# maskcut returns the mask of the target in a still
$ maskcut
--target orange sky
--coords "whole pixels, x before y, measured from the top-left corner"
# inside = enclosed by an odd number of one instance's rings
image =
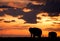
[[[37,24],[29,24],[29,23],[24,24],[24,22],[27,22],[24,20],[23,19],[17,19],[17,18],[22,16],[14,17],[9,15],[5,15],[5,16],[0,17],[1,20],[2,18],[5,19],[3,21],[0,21],[0,28],[2,28],[3,30],[0,30],[0,35],[30,35],[29,31],[28,31],[29,27],[37,27],[43,30],[42,31],[43,31],[43,33],[42,36],[48,36],[48,32],[50,32],[50,31],[56,31],[59,37],[60,36],[60,31],[58,29],[60,29],[60,16],[50,17],[50,16],[48,16],[48,13],[45,12],[43,13],[43,12],[38,14],[37,17],[41,18],[41,19],[37,19],[37,21],[38,23]],[[11,20],[15,20],[15,22],[6,23],[4,21],[11,21]],[[25,9],[24,11],[28,12],[29,11],[29,9],[27,10]],[[45,15],[43,16],[43,15]],[[51,29],[50,28],[51,28]],[[50,30],[49,30],[50,29]],[[25,33],[25,34],[24,34]]]

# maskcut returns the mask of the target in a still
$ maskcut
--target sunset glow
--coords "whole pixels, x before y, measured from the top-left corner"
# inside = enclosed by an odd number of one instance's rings
[[[43,34],[47,35],[49,31],[55,31],[55,30],[50,30],[48,31],[48,29],[47,28],[51,28],[51,29],[53,28],[54,29],[60,28],[60,24],[59,24],[60,23],[60,20],[59,19],[60,19],[60,16],[56,16],[56,17],[50,17],[50,16],[47,16],[47,13],[42,13],[37,15],[37,17],[41,18],[41,19],[37,19],[37,21],[38,23],[37,24],[24,24],[25,21],[23,19],[18,19],[18,17],[13,17],[9,15],[5,15],[5,16],[0,17],[2,19],[3,18],[4,20],[3,21],[0,21],[0,28],[2,28],[5,29],[6,28],[7,30],[2,30],[2,31],[0,31],[0,34],[2,34],[3,36],[4,32],[7,32],[5,34],[10,35],[10,34],[14,34],[14,35],[24,35],[23,33],[25,33],[25,32],[28,33],[26,35],[29,35],[29,31],[28,30],[25,31],[24,29],[28,29],[29,27],[37,27],[43,30]],[[4,21],[11,21],[11,20],[15,20],[15,22],[5,23]],[[58,36],[60,36],[60,32],[56,30],[56,32],[58,33]],[[16,30],[13,31],[13,28],[18,28]],[[46,14],[45,16],[42,16],[43,14]],[[9,29],[11,28],[12,30],[8,30]],[[21,32],[22,30],[21,29],[23,29],[23,32]],[[55,20],[56,18],[57,20]],[[56,22],[54,23],[54,22]],[[42,15],[41,15],[42,14]],[[19,29],[20,29],[20,30]],[[46,29],[46,30],[45,30]],[[7,30],[8,30],[8,31]],[[26,31],[27,31],[27,32]],[[2,33],[1,33],[2,32]],[[46,33],[45,32],[46,32]],[[59,32],[59,33],[58,32]],[[43,36],[44,36],[44,35]]]
[[[50,13],[45,12],[41,12],[36,15],[37,19],[36,18],[37,23],[36,24],[24,23],[27,21],[22,18],[24,15],[18,15],[18,12],[17,15],[14,16],[14,14],[8,14],[10,13],[3,14],[3,17],[1,13],[0,18],[0,37],[4,37],[4,35],[7,35],[7,36],[11,35],[17,35],[23,37],[28,36],[29,37],[30,36],[29,29],[31,27],[36,27],[42,29],[42,33],[43,31],[42,36],[43,37],[47,37],[49,32],[53,31],[57,32],[57,36],[60,36],[60,13],[59,16],[54,16],[52,17],[48,15]],[[22,11],[25,13],[32,12],[34,10],[32,9],[26,8],[26,5],[29,3],[23,2],[22,4],[22,0],[18,0],[18,2],[20,2],[20,4],[16,5],[18,4],[12,3],[17,1],[17,0],[12,0],[14,1],[10,0],[10,2],[8,0],[5,0],[7,2],[9,2],[7,5],[10,6],[15,7],[14,10],[16,11],[17,8],[22,8]],[[0,12],[1,12],[5,13],[2,11],[7,10],[9,9],[7,8],[0,8]],[[40,5],[44,3],[39,4],[41,3],[36,3],[35,1],[33,2],[32,0],[32,3],[35,5],[40,4]],[[3,2],[5,1],[4,0],[0,1]],[[31,0],[25,0],[28,1],[29,2]],[[21,14],[20,12],[19,14]],[[23,1],[24,1],[24,0],[23,0]],[[6,36],[5,36],[5,37],[6,37]]]

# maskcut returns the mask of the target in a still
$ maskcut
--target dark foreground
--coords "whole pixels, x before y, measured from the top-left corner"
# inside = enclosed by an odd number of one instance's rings
[[[55,41],[60,41],[59,38],[60,40],[60,37],[54,38],[43,37],[41,38],[36,38],[24,37],[6,37],[8,38],[4,37],[1,37],[0,40],[8,40],[8,41],[12,39],[14,41],[16,40],[19,41],[17,40],[22,41],[36,41],[34,40],[39,41],[53,41],[51,40]]]

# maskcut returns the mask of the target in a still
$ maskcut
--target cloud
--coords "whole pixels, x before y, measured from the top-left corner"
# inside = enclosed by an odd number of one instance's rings
[[[0,16],[4,16],[4,12],[1,12],[0,10]]]
[[[48,2],[47,1],[46,5],[32,5],[31,3],[28,5],[27,6],[28,8],[40,11],[41,13],[41,11],[46,12],[48,12],[48,15],[51,16],[59,16],[60,10],[60,3],[55,2],[57,3],[52,2],[54,3]],[[52,5],[51,6],[51,4],[52,4]],[[55,6],[55,4],[56,4],[56,5]],[[59,9],[58,10],[58,8],[59,8]]]
[[[15,22],[15,20],[11,20],[11,22]]]
[[[59,24],[60,26],[60,22],[52,22],[55,24]]]
[[[0,17],[1,16],[6,15],[4,14],[10,15],[14,17],[21,15],[23,15],[23,16],[22,20],[23,18],[26,22],[27,20],[27,23],[36,23],[36,16],[40,11],[41,10],[36,7],[38,6],[35,6],[32,4],[33,5],[29,4],[27,4],[32,6],[32,8],[30,7],[31,8],[25,7],[29,9],[26,10],[31,9],[33,10],[29,12],[24,12],[23,9],[19,8],[13,9],[15,8],[9,8],[6,10],[1,11]]]
[[[12,21],[3,21],[6,23],[10,23]]]
[[[47,1],[45,6],[44,7],[46,8],[44,8],[47,13],[48,11],[49,15],[50,16],[58,16],[60,12],[60,2],[57,2],[57,0],[56,1],[55,3],[55,0],[50,0],[52,1]],[[51,4],[52,4],[52,5],[51,6]]]
[[[60,14],[55,13],[56,12],[52,10],[52,11],[51,10],[48,6],[48,10],[47,11],[44,5],[35,5],[31,3],[29,3],[26,8],[28,8],[28,9],[24,11],[27,11],[29,9],[33,10],[29,12],[24,12],[22,8],[18,8],[14,9],[15,8],[9,8],[6,10],[0,11],[0,16],[6,15],[4,14],[10,15],[14,17],[21,15],[23,15],[22,19],[23,19],[28,23],[36,23],[36,15],[42,11],[50,12],[54,12],[54,13],[49,13],[49,16],[56,16]],[[51,11],[49,11],[49,10],[50,10]],[[56,11],[57,11],[57,10],[56,9]]]
[[[3,28],[0,28],[0,30],[3,30]]]
[[[49,4],[45,4],[48,5],[48,6],[34,5],[34,4],[30,3],[27,5],[27,8],[29,8],[29,9],[34,9],[32,10],[33,12],[30,12],[33,13],[35,10],[36,12],[41,12],[41,11],[49,12],[49,16],[58,16],[59,15],[59,13],[55,13],[58,12],[57,9],[55,9],[53,10],[53,9],[50,9],[50,7],[48,7],[49,6]],[[8,14],[8,15],[17,16],[22,14],[23,15],[24,13],[23,10],[19,8],[15,9],[14,8],[9,8],[8,10],[5,10],[3,12],[0,12],[1,13],[0,16],[4,15],[4,13]],[[55,8],[58,8],[54,6]],[[45,7],[47,7],[45,8]],[[51,5],[51,4],[50,5]],[[51,13],[50,13],[51,12]]]
[[[30,0],[32,1],[43,2],[47,0],[45,0]]]
[[[23,11],[20,9],[16,8],[16,10],[13,8],[9,8],[6,10],[0,11],[0,16],[4,16],[5,14],[13,16],[17,16],[23,14]]]
[[[0,19],[0,21],[3,21],[5,19]]]
[[[56,31],[60,32],[60,28],[47,28],[44,30],[49,31]]]
[[[16,20],[12,20],[8,21],[3,21],[6,23],[16,22],[14,21]]]

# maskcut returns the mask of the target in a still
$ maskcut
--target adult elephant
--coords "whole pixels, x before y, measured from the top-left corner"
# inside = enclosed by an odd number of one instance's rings
[[[30,31],[31,37],[37,38],[36,37],[36,36],[39,37],[41,37],[42,33],[42,30],[38,28],[29,28],[29,33]]]

